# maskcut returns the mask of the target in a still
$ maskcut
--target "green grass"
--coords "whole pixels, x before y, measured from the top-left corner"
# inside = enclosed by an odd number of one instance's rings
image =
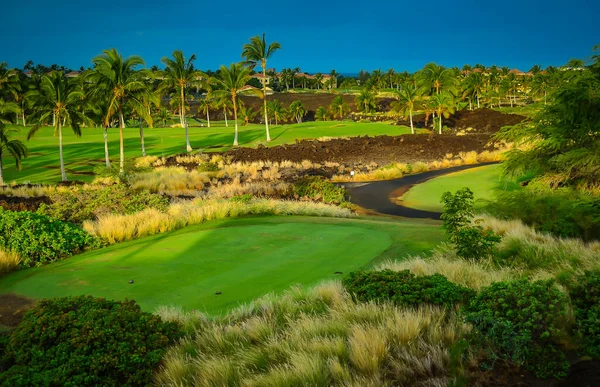
[[[475,199],[485,199],[490,200],[494,198],[494,193],[498,190],[514,190],[520,188],[518,183],[501,179],[501,165],[497,164],[494,165],[484,166],[453,173],[435,178],[411,188],[402,198],[402,205],[409,207],[424,210],[442,212],[441,197],[443,193],[448,191],[455,192],[464,187],[469,187],[474,193]],[[476,201],[475,208],[480,208],[484,205],[484,201]]]
[[[0,294],[11,292],[37,299],[41,298],[85,294],[115,299],[135,299],[147,311],[161,305],[173,305],[215,313],[221,312],[270,292],[278,292],[294,284],[311,285],[325,279],[337,278],[336,271],[345,273],[389,259],[399,259],[430,250],[443,238],[438,222],[414,221],[356,220],[300,217],[260,217],[212,222],[93,251],[44,267],[21,270],[0,278]]]
[[[544,102],[537,102],[522,106],[516,106],[512,107],[508,106],[504,106],[497,108],[492,109],[502,113],[511,114],[518,114],[529,118],[533,118],[537,114],[544,108]]]
[[[17,137],[24,141],[30,152],[29,157],[23,161],[22,171],[17,171],[10,156],[4,155],[5,182],[52,183],[60,180],[58,148],[58,138],[53,135],[53,127],[42,128],[32,140],[26,142],[25,137],[28,128],[22,128],[22,134]],[[292,143],[297,139],[310,139],[324,137],[339,137],[365,135],[397,135],[410,133],[410,128],[390,125],[383,123],[335,122],[309,122],[301,124],[270,126],[272,140],[268,146]],[[103,164],[104,156],[103,133],[101,129],[83,129],[82,138],[75,137],[70,129],[66,128],[64,132],[64,156],[68,178],[74,180],[91,181],[94,177],[92,173],[94,167]],[[190,119],[190,141],[195,150],[201,149],[205,151],[225,151],[232,147],[234,129],[231,120],[228,128],[221,122],[216,122],[209,128],[199,126],[201,122]],[[178,128],[159,128],[151,129],[145,128],[146,151],[148,155],[164,156],[185,153],[184,129]],[[265,138],[265,129],[263,125],[251,124],[245,127],[240,125],[240,146],[255,146],[261,143],[267,145]],[[133,127],[125,129],[125,156],[129,158],[141,156],[141,149],[138,128]],[[119,150],[118,129],[110,129],[109,138],[109,151],[113,161],[118,159]]]

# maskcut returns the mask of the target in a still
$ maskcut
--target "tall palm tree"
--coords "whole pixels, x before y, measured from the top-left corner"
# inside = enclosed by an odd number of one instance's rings
[[[63,125],[69,124],[77,137],[81,137],[81,124],[89,120],[85,113],[80,107],[84,93],[73,83],[69,82],[62,72],[54,71],[48,75],[43,76],[40,90],[33,90],[28,93],[28,98],[33,102],[35,123],[26,136],[29,141],[39,130],[45,124],[54,116],[54,125],[55,133],[59,138],[59,154],[61,175],[62,181],[67,181],[63,155]]]
[[[339,74],[337,73],[335,69],[334,69],[332,70],[331,70],[330,74],[329,74],[331,78],[331,88],[337,88],[337,78]]]
[[[104,122],[109,122],[116,114],[119,120],[120,172],[124,173],[124,137],[125,121],[123,112],[127,105],[144,119],[149,121],[150,117],[145,105],[142,100],[142,95],[147,92],[147,86],[142,76],[136,71],[136,67],[146,64],[140,56],[131,56],[125,59],[116,49],[112,48],[104,51],[93,59],[95,67],[88,76],[93,85],[92,95],[99,94],[108,96],[108,106]]]
[[[164,71],[164,78],[159,89],[175,89],[178,95],[181,127],[185,128],[185,139],[187,152],[191,152],[192,148],[189,139],[188,128],[185,115],[185,104],[189,89],[189,86],[193,86],[199,83],[203,76],[203,74],[195,70],[193,63],[196,58],[195,53],[186,61],[182,51],[177,49],[173,53],[173,59],[164,56],[161,60],[166,67]]]
[[[214,107],[215,103],[209,96],[209,94],[207,94],[204,98],[200,99],[199,104],[198,110],[204,114],[206,114],[207,122],[207,127],[211,128],[210,119],[210,109]]]
[[[421,70],[420,75],[421,81],[423,85],[430,89],[434,89],[436,94],[440,94],[441,90],[446,90],[456,95],[456,87],[455,89],[456,78],[452,69],[445,68],[434,63],[429,63]]]
[[[3,96],[9,95],[16,99],[18,94],[18,92],[21,88],[18,75],[15,70],[7,68],[7,63],[3,62],[0,62],[0,97],[5,97]]]
[[[364,113],[369,113],[377,109],[377,104],[375,98],[375,93],[369,88],[364,88],[360,93],[360,94],[355,97],[355,103],[358,108]]]
[[[10,102],[4,102],[4,100],[0,98],[0,186],[4,186],[3,167],[3,163],[2,156],[5,151],[11,155],[15,160],[17,170],[21,170],[21,160],[27,156],[27,149],[23,143],[19,140],[14,139],[12,140],[8,138],[13,134],[18,132],[18,129],[8,128],[4,125],[10,121],[5,117],[9,114],[17,114],[19,111],[19,107],[16,103]]]
[[[450,115],[455,112],[455,102],[453,96],[448,92],[442,92],[431,97],[430,101],[433,108],[436,114],[437,119],[438,123],[439,134],[442,134],[442,129],[443,125],[442,121],[444,117],[448,119]]]
[[[476,99],[477,103],[477,108],[480,108],[480,98],[483,91],[484,83],[483,77],[481,73],[477,72],[472,72],[467,75],[465,82],[465,92],[470,95],[474,95]]]
[[[233,63],[228,67],[223,64],[220,68],[220,78],[215,79],[215,82],[224,90],[216,90],[213,92],[216,97],[227,96],[231,98],[234,112],[235,128],[235,132],[233,146],[238,146],[238,107],[237,96],[240,89],[245,86],[248,81],[250,80],[251,76],[250,74],[251,70],[244,66],[243,63]]]
[[[273,42],[267,45],[265,38],[265,32],[261,36],[255,36],[250,39],[250,43],[244,44],[242,55],[248,63],[252,65],[253,69],[259,62],[261,67],[263,75],[263,93],[262,97],[263,99],[264,117],[266,132],[267,142],[271,141],[269,130],[269,124],[267,108],[266,91],[266,71],[267,61],[277,50],[281,49],[281,45],[277,42]]]
[[[410,121],[411,133],[415,134],[414,126],[413,121],[413,113],[415,109],[415,106],[418,102],[421,96],[421,89],[414,89],[410,83],[406,83],[398,90],[396,92],[397,101],[393,103],[393,108],[400,111],[404,112],[408,112]]]
[[[215,107],[223,110],[224,118],[225,122],[225,126],[228,127],[228,112],[232,112],[232,102],[229,96],[221,96],[215,99]]]
[[[315,79],[317,85],[317,89],[319,90],[321,85],[322,85],[323,79],[323,74],[319,73],[318,73],[314,75],[314,79]]]

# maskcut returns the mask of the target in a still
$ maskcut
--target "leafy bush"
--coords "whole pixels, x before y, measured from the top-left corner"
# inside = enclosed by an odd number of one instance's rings
[[[146,190],[134,190],[122,184],[117,184],[100,188],[81,187],[55,193],[50,197],[52,204],[42,204],[38,210],[39,213],[59,219],[76,223],[81,223],[85,220],[94,219],[101,215],[113,213],[124,214],[133,214],[148,208],[153,208],[165,212],[169,204],[169,200],[161,195],[151,193]]]
[[[215,172],[219,170],[219,168],[217,164],[212,162],[202,162],[198,167],[198,171],[201,172]]]
[[[554,285],[553,280],[531,282],[524,280],[495,283],[481,291],[465,309],[465,319],[474,325],[476,336],[488,343],[502,356],[535,373],[537,377],[565,377],[568,366],[564,353],[557,348],[555,343],[559,333],[560,320],[566,316],[567,298]]]
[[[234,196],[230,198],[230,202],[238,203],[242,203],[244,204],[248,203],[252,200],[253,196],[254,195],[248,194],[244,194],[242,195]]]
[[[600,358],[600,322],[600,272],[596,271],[592,272],[587,272],[583,275],[577,277],[575,282],[570,291],[571,298],[576,318],[577,333],[582,343],[583,348],[587,354],[595,358]]]
[[[459,189],[453,196],[451,192],[445,192],[442,197],[442,202],[444,205],[444,213],[440,216],[443,221],[443,226],[449,234],[451,242],[455,245],[458,256],[469,259],[479,259],[491,255],[494,250],[496,245],[502,239],[492,231],[483,229],[479,224],[473,225],[472,220],[474,216],[473,206],[474,196],[472,191],[468,188]]]
[[[16,386],[25,385],[52,385],[71,386],[94,385],[148,385],[152,383],[152,372],[157,366],[168,346],[181,337],[178,325],[171,322],[163,322],[160,317],[142,311],[134,301],[117,302],[89,296],[80,296],[43,300],[33,309],[26,313],[22,322],[12,333],[6,351],[6,359],[11,368],[0,376],[0,384]]]
[[[390,301],[398,305],[407,306],[417,306],[423,304],[450,306],[467,301],[475,293],[471,290],[451,282],[443,276],[438,274],[417,277],[407,270],[401,271],[385,270],[381,271],[363,271],[350,273],[348,277],[343,279],[343,284],[355,300],[366,302],[371,301]]]
[[[298,197],[304,197],[315,200],[320,200],[326,203],[340,203],[344,201],[346,192],[344,188],[337,186],[331,182],[319,176],[309,176],[301,179],[294,184],[294,194]]]
[[[21,258],[21,267],[37,266],[62,259],[82,251],[86,246],[98,246],[99,242],[81,228],[69,223],[54,219],[44,215],[25,211],[21,212],[13,212],[0,209],[0,249],[18,254]]]
[[[487,206],[486,211],[499,218],[507,219],[518,218],[528,225],[539,231],[548,232],[561,237],[572,237],[581,238],[585,240],[600,239],[600,198],[583,192],[565,188],[554,190],[543,187],[539,184],[532,183],[526,189],[517,191],[500,193],[497,200]]]

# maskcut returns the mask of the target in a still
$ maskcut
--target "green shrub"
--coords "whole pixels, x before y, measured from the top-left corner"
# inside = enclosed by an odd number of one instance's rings
[[[43,300],[33,309],[26,313],[22,322],[11,334],[6,354],[10,369],[0,376],[0,384],[16,386],[27,385],[77,386],[92,385],[148,385],[152,383],[152,373],[169,345],[182,336],[176,323],[162,321],[158,316],[141,311],[140,307],[133,301],[117,302],[89,296],[80,296]]]
[[[600,272],[595,271],[593,272],[587,272],[583,275],[577,277],[575,283],[570,290],[570,294],[575,313],[577,333],[581,341],[584,351],[590,356],[596,358],[600,358]]]
[[[294,195],[298,197],[304,197],[315,200],[319,200],[328,203],[340,203],[344,201],[346,193],[345,189],[337,186],[331,182],[319,176],[311,176],[309,177],[305,177],[301,179],[294,184]]]
[[[64,258],[80,252],[87,247],[96,247],[100,242],[90,235],[78,226],[39,214],[26,211],[20,212],[7,211],[0,208],[0,248],[7,251],[13,251],[21,257],[21,267],[37,266]]]
[[[38,210],[39,213],[58,219],[75,223],[81,223],[85,220],[92,220],[101,215],[112,213],[123,214],[133,214],[148,208],[152,208],[165,212],[169,204],[169,200],[164,196],[151,193],[146,190],[134,190],[122,184],[115,185],[98,188],[87,188],[79,187],[63,192],[57,192],[50,197],[52,204],[42,204]]]
[[[541,232],[547,232],[560,237],[580,238],[587,240],[600,239],[600,198],[584,192],[566,188],[553,190],[543,187],[539,184],[532,183],[525,190],[498,193],[497,200],[486,206],[486,211],[496,217],[503,219],[520,219],[526,224]]]
[[[453,243],[459,256],[468,259],[479,259],[489,256],[494,252],[496,244],[502,239],[492,231],[483,229],[481,226],[472,224],[474,213],[473,206],[474,196],[472,191],[468,188],[459,189],[453,196],[451,192],[445,192],[442,197],[442,202],[444,206],[444,213],[440,216],[443,221],[443,226],[449,234],[451,242]]]
[[[407,270],[401,271],[385,270],[381,271],[362,271],[350,273],[348,277],[343,279],[343,284],[355,300],[364,302],[373,301],[389,301],[402,306],[415,306],[427,304],[450,306],[467,301],[474,293],[474,291],[448,281],[444,276],[437,274],[429,276],[415,276]]]
[[[219,170],[219,168],[217,164],[212,162],[203,162],[199,164],[198,169],[199,172],[215,172]]]
[[[242,195],[234,196],[230,198],[230,202],[238,203],[242,203],[244,204],[248,203],[253,199],[253,195],[251,194],[244,194]]]
[[[524,280],[519,281],[497,282],[481,291],[465,309],[465,320],[474,325],[476,337],[485,342],[491,344],[493,349],[503,357],[535,373],[537,377],[565,377],[568,366],[564,353],[558,349],[555,343],[560,333],[559,328],[560,321],[566,316],[567,298],[554,285],[553,280],[531,282]]]

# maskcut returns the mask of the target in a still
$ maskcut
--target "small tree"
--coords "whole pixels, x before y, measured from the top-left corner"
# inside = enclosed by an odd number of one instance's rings
[[[291,115],[296,119],[297,123],[301,123],[303,118],[306,113],[306,110],[304,106],[301,101],[297,100],[290,104],[289,110]]]
[[[4,151],[8,152],[15,160],[17,170],[21,170],[21,159],[27,156],[27,149],[23,143],[19,140],[9,140],[10,134],[19,132],[15,129],[7,128],[5,126],[5,121],[2,116],[8,113],[14,113],[18,112],[18,105],[10,102],[6,103],[0,99],[0,186],[4,186],[3,171],[3,162],[2,158]]]
[[[334,117],[341,119],[349,112],[349,108],[346,102],[344,101],[343,96],[339,95],[335,97],[331,103],[330,108]]]
[[[491,230],[487,230],[477,224],[473,225],[474,212],[473,208],[474,204],[474,196],[472,191],[468,188],[464,188],[457,191],[453,196],[451,192],[445,192],[442,197],[442,202],[444,206],[444,213],[440,216],[443,221],[443,225],[456,249],[458,256],[469,259],[480,259],[488,256],[494,251],[495,245],[502,239]]]

